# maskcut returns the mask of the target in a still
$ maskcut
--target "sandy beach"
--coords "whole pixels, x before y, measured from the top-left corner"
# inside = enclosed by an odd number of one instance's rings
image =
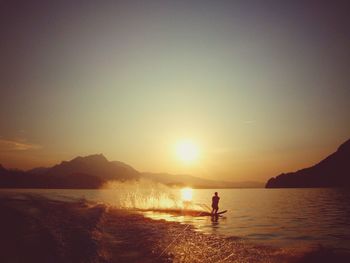
[[[189,225],[146,218],[138,213],[112,208],[102,205],[89,203],[83,200],[70,202],[51,200],[35,195],[1,195],[0,200],[0,209],[1,213],[0,224],[0,254],[1,262],[144,262],[332,262],[349,262],[349,257],[326,249],[320,248],[312,250],[297,250],[268,247],[249,243],[238,238],[227,238],[217,235],[210,235],[197,232]]]

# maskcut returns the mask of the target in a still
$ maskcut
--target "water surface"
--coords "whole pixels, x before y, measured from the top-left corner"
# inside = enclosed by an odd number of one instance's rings
[[[238,237],[252,241],[266,243],[278,246],[325,245],[350,250],[350,191],[343,189],[220,189],[216,190],[206,189],[195,189],[193,193],[193,204],[204,204],[210,206],[211,198],[214,191],[218,191],[221,198],[219,206],[221,210],[229,211],[216,221],[209,217],[198,217],[175,215],[156,212],[146,212],[145,215],[154,219],[162,219],[194,225],[198,231],[211,234],[215,233],[227,236]],[[182,203],[178,189],[165,190],[161,189],[154,189],[147,191],[138,188],[131,191],[126,189],[102,190],[70,190],[26,189],[0,190],[4,193],[38,193],[55,199],[84,198],[91,201],[100,202],[118,207],[123,207],[156,208],[177,206],[181,207]]]

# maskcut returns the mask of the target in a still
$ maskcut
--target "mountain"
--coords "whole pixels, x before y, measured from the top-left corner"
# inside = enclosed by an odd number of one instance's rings
[[[218,185],[213,181],[200,178],[188,175],[180,174],[175,174],[175,175],[167,173],[142,173],[142,178],[168,185],[179,186],[191,186],[199,188],[205,188],[210,186],[215,187]]]
[[[338,148],[337,151],[330,155],[319,163],[311,167],[300,170],[296,172],[282,174],[274,178],[269,179],[266,184],[265,188],[280,188],[325,187],[350,187],[350,138]]]
[[[0,163],[0,175],[6,174],[7,172],[7,171]]]
[[[111,162],[106,159],[102,154],[96,154],[83,157],[77,157],[70,161],[64,161],[59,164],[54,166],[46,171],[46,174],[53,176],[64,175],[68,175],[78,173],[88,174],[99,177],[104,180],[124,180],[139,179],[139,172],[133,168],[121,162]]]
[[[93,188],[91,189],[100,188],[105,182],[113,180],[118,181],[122,181],[143,179],[150,180],[155,182],[173,186],[189,186],[197,188],[252,188],[263,187],[263,184],[256,182],[229,182],[204,179],[188,175],[175,175],[164,173],[140,173],[131,166],[119,161],[109,161],[101,154],[96,154],[83,157],[77,157],[69,161],[64,161],[52,167],[47,168],[43,167],[35,168],[27,171],[13,170],[8,170],[0,165],[0,188]]]
[[[258,182],[231,182],[212,180],[205,179],[189,175],[182,175],[176,174],[176,175],[165,173],[142,173],[142,178],[147,179],[158,182],[168,185],[183,186],[189,186],[197,188],[262,188],[265,184]]]
[[[82,189],[89,188],[95,189],[100,187],[109,180],[115,180],[122,181],[139,179],[140,175],[138,171],[127,165],[121,162],[110,162],[101,154],[97,154],[84,157],[77,157],[70,161],[64,161],[50,168],[41,167],[32,169],[28,171],[8,170],[0,165],[0,188],[84,188]]]
[[[27,171],[28,174],[33,174],[42,175],[46,173],[47,173],[47,171],[51,168],[43,167],[38,167]]]

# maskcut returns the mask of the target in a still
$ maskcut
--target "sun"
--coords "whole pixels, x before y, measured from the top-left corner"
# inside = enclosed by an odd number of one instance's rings
[[[181,160],[186,162],[190,162],[194,161],[198,159],[199,151],[197,146],[193,141],[189,140],[181,140],[183,141],[179,141],[176,145],[176,151],[177,155]]]
[[[186,188],[182,188],[181,191],[181,197],[182,201],[187,201],[187,202],[192,200],[192,195],[193,189],[188,187]]]

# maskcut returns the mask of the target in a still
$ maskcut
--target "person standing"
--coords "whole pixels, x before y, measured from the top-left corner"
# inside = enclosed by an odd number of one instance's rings
[[[213,197],[212,198],[212,211],[211,213],[216,215],[218,211],[219,207],[218,206],[220,198],[218,195],[218,192],[215,192]]]

